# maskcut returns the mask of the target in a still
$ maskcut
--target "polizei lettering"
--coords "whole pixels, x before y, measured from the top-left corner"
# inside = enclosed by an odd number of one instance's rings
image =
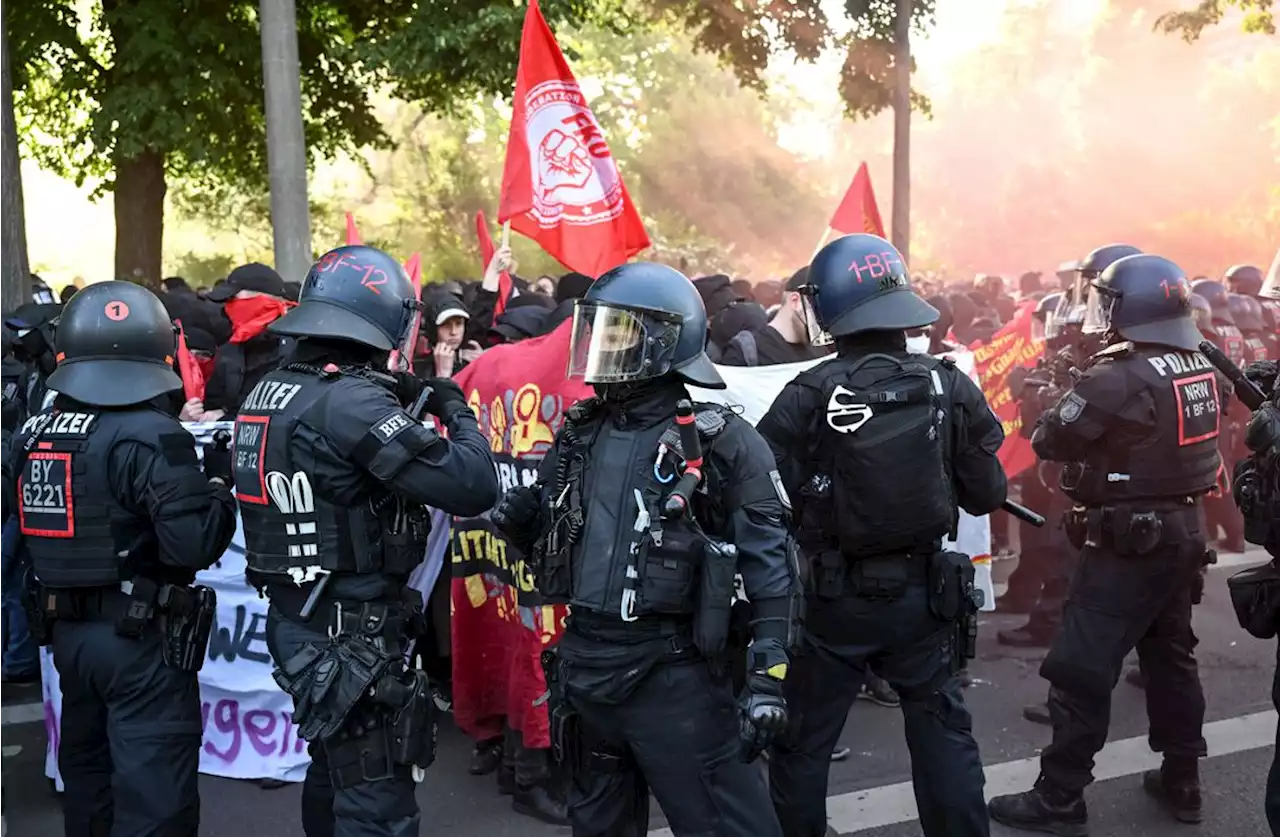
[[[1212,365],[1204,356],[1197,352],[1171,352],[1158,356],[1145,358],[1162,377],[1168,377],[1170,373],[1178,375],[1200,370],[1209,370],[1213,369]]]
[[[241,407],[241,411],[264,412],[276,412],[284,409],[302,388],[300,384],[293,384],[263,379],[254,387],[244,401]]]
[[[22,433],[28,433],[37,429],[42,433],[65,435],[83,435],[87,434],[92,423],[97,418],[97,414],[76,412],[59,412],[52,414],[38,414],[26,420],[22,428]]]

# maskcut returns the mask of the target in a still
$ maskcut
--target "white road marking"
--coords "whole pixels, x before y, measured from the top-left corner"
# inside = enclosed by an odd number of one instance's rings
[[[2,715],[2,725],[5,726],[38,722],[43,723],[44,719],[44,711],[43,704],[38,702],[0,706],[0,715]]]
[[[911,782],[905,782],[846,793],[827,798],[829,825],[843,835],[916,820],[918,815]],[[1272,710],[1218,721],[1204,725],[1203,733],[1208,745],[1209,758],[1273,746],[1275,740],[1277,713]],[[1146,735],[1109,742],[1096,757],[1095,779],[1101,781],[1137,774],[1160,765],[1160,756],[1150,751]],[[1039,756],[986,766],[986,798],[1030,789],[1039,772]],[[669,828],[649,831],[649,837],[675,837]]]

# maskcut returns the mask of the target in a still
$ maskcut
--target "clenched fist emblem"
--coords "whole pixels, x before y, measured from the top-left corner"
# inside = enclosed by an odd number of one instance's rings
[[[538,148],[539,166],[543,194],[548,197],[557,189],[562,187],[579,188],[586,185],[591,176],[592,169],[586,148],[576,139],[554,128],[545,137]]]

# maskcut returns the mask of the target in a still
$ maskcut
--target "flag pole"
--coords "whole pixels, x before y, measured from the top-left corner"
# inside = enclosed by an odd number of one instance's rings
[[[509,248],[510,232],[510,222],[509,220],[503,223],[502,230],[501,244],[502,248]]]
[[[826,226],[814,250],[810,260],[811,262],[826,244],[832,231],[832,227]]]

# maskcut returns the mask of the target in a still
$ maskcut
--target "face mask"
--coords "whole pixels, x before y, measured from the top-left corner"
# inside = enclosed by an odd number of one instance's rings
[[[931,338],[927,335],[911,336],[906,339],[906,348],[909,353],[918,354],[928,354],[931,343]]]

